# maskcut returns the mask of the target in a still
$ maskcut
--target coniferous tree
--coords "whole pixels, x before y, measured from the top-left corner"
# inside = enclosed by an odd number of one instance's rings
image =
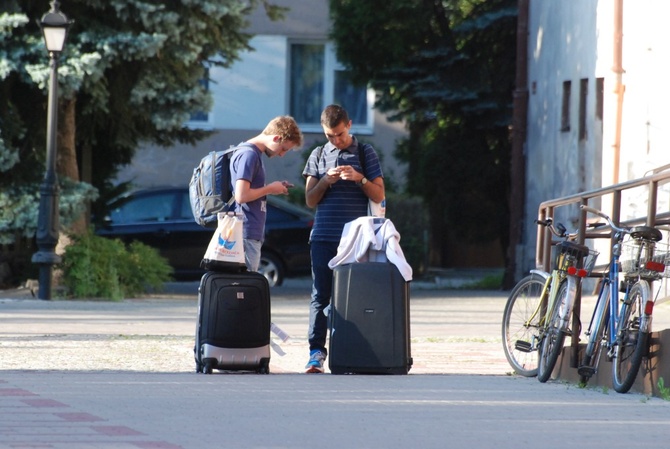
[[[95,195],[95,190],[80,182],[82,153],[89,151],[92,158],[92,184],[99,189],[111,186],[108,182],[122,165],[129,163],[137,147],[145,142],[166,146],[179,142],[193,143],[206,136],[206,132],[184,127],[191,114],[211,109],[212,98],[200,81],[205,78],[209,67],[229,67],[242,51],[250,50],[249,41],[252,36],[243,31],[247,25],[247,16],[257,7],[264,7],[270,19],[280,19],[284,10],[264,0],[212,0],[204,2],[189,0],[158,1],[148,0],[69,0],[60,4],[64,14],[74,22],[70,28],[64,50],[59,59],[59,116],[57,171],[64,188],[61,194],[61,223],[71,223],[83,210],[84,199]],[[24,0],[0,0],[0,244],[12,243],[19,236],[30,238],[35,232],[40,181],[44,172],[46,137],[46,110],[49,61],[38,21],[48,11],[44,1]]]
[[[338,59],[344,62],[355,81],[370,85],[377,93],[377,107],[406,123],[410,137],[399,145],[396,156],[408,163],[408,191],[423,198],[430,212],[432,249],[431,263],[439,266],[458,263],[457,255],[449,254],[449,244],[455,241],[483,242],[499,240],[504,253],[508,238],[509,155],[511,150],[509,131],[512,117],[512,96],[515,70],[516,2],[512,0],[425,0],[409,2],[405,0],[330,0],[331,14],[334,23],[332,36],[336,43]]]

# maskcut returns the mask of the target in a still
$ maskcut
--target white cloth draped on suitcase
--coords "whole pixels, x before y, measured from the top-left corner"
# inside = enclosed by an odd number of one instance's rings
[[[374,217],[361,217],[345,224],[336,256],[328,262],[331,269],[339,265],[360,262],[389,262],[395,265],[407,283],[412,280],[412,268],[407,262],[399,243],[400,235],[391,221],[387,219]]]

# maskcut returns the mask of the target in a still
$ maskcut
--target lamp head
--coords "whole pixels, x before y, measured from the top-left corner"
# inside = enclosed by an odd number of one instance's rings
[[[59,2],[55,0],[51,2],[51,10],[44,15],[39,23],[42,30],[47,49],[50,53],[53,52],[60,53],[63,49],[67,34],[68,29],[72,22],[59,10]]]

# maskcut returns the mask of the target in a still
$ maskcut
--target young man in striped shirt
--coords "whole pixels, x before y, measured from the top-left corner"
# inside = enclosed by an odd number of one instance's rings
[[[313,286],[311,297],[308,339],[310,347],[310,357],[306,367],[306,373],[323,373],[326,356],[327,318],[322,311],[330,304],[332,289],[332,272],[327,263],[336,255],[343,228],[346,223],[367,214],[368,200],[380,202],[385,198],[385,192],[382,169],[377,155],[372,145],[360,145],[355,137],[349,133],[352,123],[345,109],[337,105],[329,105],[322,111],[321,124],[328,141],[323,147],[317,147],[311,154],[302,173],[306,180],[306,203],[309,208],[316,208],[315,221],[310,237]],[[359,150],[364,152],[365,169],[360,165]]]

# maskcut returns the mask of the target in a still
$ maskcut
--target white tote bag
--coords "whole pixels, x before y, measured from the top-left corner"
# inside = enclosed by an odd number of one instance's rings
[[[386,202],[385,198],[379,203],[375,202],[371,199],[369,199],[368,206],[368,216],[376,217],[381,218],[385,218],[386,206]]]
[[[242,213],[224,212],[218,212],[218,225],[216,230],[213,235],[201,264],[202,268],[216,271],[246,268],[245,259],[243,237],[243,221],[244,217]]]

